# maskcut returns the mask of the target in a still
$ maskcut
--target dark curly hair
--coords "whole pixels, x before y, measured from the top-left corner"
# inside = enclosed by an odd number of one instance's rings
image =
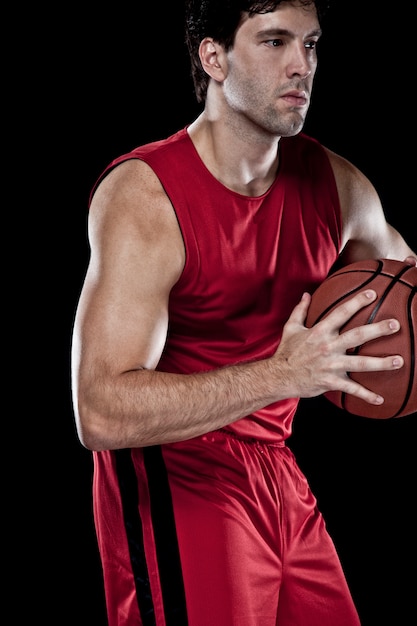
[[[236,31],[241,21],[243,13],[248,13],[249,15],[272,12],[278,5],[287,0],[185,0],[185,40],[191,60],[191,75],[193,80],[196,97],[198,102],[204,102],[206,97],[209,78],[201,65],[199,54],[199,44],[206,37],[211,37],[216,41],[224,46],[227,51],[233,46]],[[311,4],[315,5],[319,21],[321,22],[328,8],[330,0],[297,0],[302,4],[307,6]]]

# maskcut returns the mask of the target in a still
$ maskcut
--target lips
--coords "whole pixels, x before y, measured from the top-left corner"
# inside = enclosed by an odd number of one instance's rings
[[[303,91],[297,91],[293,90],[295,91],[288,92],[280,97],[292,106],[296,106],[300,107],[308,105],[308,99],[306,93]]]

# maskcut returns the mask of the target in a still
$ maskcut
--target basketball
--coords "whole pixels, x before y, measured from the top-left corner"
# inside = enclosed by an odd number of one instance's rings
[[[385,259],[369,259],[348,265],[329,275],[313,294],[306,321],[306,326],[311,327],[331,312],[335,307],[364,289],[371,288],[376,291],[378,298],[368,306],[361,309],[340,329],[341,333],[351,328],[376,322],[395,317],[402,327],[394,335],[378,338],[348,351],[352,354],[383,357],[398,354],[404,358],[404,367],[394,371],[364,372],[352,372],[347,374],[355,381],[384,397],[384,403],[379,406],[372,405],[352,395],[336,391],[324,393],[325,397],[334,404],[352,414],[369,418],[382,419],[397,418],[417,412],[417,268],[400,261]]]

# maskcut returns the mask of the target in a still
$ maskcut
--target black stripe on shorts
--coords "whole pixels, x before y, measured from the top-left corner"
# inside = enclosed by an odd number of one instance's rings
[[[167,473],[160,445],[143,448],[144,460],[149,489],[152,521],[164,607],[166,626],[188,626],[186,610],[185,595],[172,502]],[[139,513],[137,480],[130,449],[115,451],[118,476],[123,507],[125,524],[140,613],[144,626],[156,626],[154,609],[149,580],[149,574],[145,556],[142,524]]]

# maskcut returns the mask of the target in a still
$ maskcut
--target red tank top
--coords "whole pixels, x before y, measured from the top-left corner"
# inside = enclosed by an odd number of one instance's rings
[[[278,346],[283,326],[304,291],[312,292],[326,276],[338,256],[341,226],[340,207],[334,176],[326,153],[318,142],[302,133],[294,137],[281,139],[279,144],[280,156],[278,177],[265,194],[258,197],[247,197],[225,187],[210,173],[201,160],[185,128],[168,138],[139,147],[115,159],[105,170],[95,185],[114,167],[125,160],[136,158],[145,161],[156,173],[173,205],[185,244],[186,262],[182,275],[170,294],[169,313],[169,330],[166,345],[158,366],[159,370],[181,373],[191,373],[270,356]],[[228,426],[227,430],[239,436],[270,442],[284,441],[291,433],[291,426],[298,399],[287,399],[273,404]]]

